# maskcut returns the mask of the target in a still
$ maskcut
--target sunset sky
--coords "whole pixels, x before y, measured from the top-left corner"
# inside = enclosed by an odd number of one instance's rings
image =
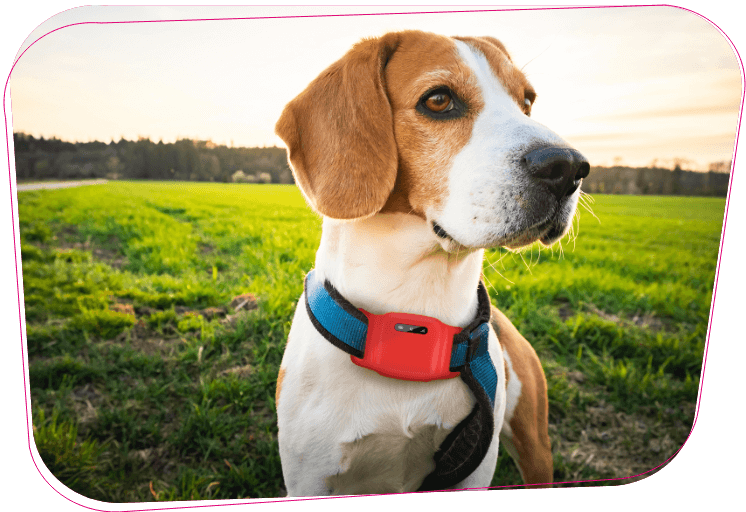
[[[540,95],[531,116],[556,131],[585,154],[594,165],[647,165],[655,160],[669,166],[676,157],[689,162],[683,168],[707,169],[709,162],[731,160],[741,98],[740,66],[727,40],[705,20],[685,10],[669,7],[618,8],[451,13],[144,23],[100,23],[66,27],[33,42],[54,28],[85,21],[128,21],[279,16],[443,10],[447,8],[341,7],[270,7],[184,8],[88,7],[67,11],[42,24],[25,42],[10,79],[14,131],[73,141],[135,139],[141,136],[170,143],[179,138],[201,139],[236,146],[283,145],[272,129],[284,105],[359,39],[393,30],[418,29],[449,35],[490,35],[501,39]]]

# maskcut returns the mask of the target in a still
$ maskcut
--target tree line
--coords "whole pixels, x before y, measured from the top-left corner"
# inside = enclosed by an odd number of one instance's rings
[[[14,133],[16,172],[17,180],[79,179],[92,178],[231,182],[240,170],[241,181],[281,183],[294,183],[284,148],[272,147],[261,148],[229,147],[207,141],[179,140],[173,143],[154,142],[146,138],[131,141],[123,138],[116,142],[67,142],[56,139],[37,138],[23,133]]]
[[[173,143],[153,142],[145,137],[132,142],[123,138],[117,142],[67,142],[54,138],[38,138],[22,133],[14,133],[16,172],[18,181],[31,180],[102,178],[120,179],[278,183],[295,183],[287,161],[286,149],[276,147],[252,148],[219,146],[209,141],[179,140]],[[730,162],[717,162],[710,165],[710,172],[684,171],[677,164],[673,170],[654,166],[650,167],[593,167],[582,188],[588,193],[727,196]]]
[[[592,167],[589,176],[583,180],[582,190],[589,193],[623,194],[640,195],[675,195],[698,196],[716,196],[725,197],[728,193],[730,162],[717,162],[710,165],[710,170],[706,172],[686,171],[676,165],[673,170],[657,167],[626,167],[622,166],[604,167]]]

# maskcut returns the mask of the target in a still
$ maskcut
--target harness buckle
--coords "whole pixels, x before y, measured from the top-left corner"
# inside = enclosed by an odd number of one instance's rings
[[[350,355],[352,363],[372,370],[383,376],[402,380],[417,381],[428,381],[455,378],[461,373],[449,371],[454,335],[461,332],[462,328],[450,326],[430,317],[403,313],[387,313],[383,315],[376,315],[361,310],[368,319],[368,327],[363,359]]]

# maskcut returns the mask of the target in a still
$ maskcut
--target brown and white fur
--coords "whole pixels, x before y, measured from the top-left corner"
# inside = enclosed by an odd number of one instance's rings
[[[318,77],[284,109],[275,131],[286,142],[295,179],[310,206],[323,217],[323,230],[314,268],[320,280],[327,279],[351,304],[375,314],[399,312],[432,316],[449,325],[464,327],[475,317],[484,248],[499,246],[515,248],[540,240],[549,245],[566,233],[577,205],[579,189],[559,198],[548,192],[545,180],[530,175],[520,157],[536,147],[570,147],[560,137],[528,116],[536,94],[524,75],[513,64],[502,44],[493,38],[452,38],[408,30],[362,41]],[[471,411],[475,400],[461,378],[418,383],[387,378],[353,364],[348,355],[324,339],[311,324],[302,296],[296,310],[278,378],[276,397],[283,476],[289,496],[402,492],[415,491],[434,467],[433,454],[450,431]],[[481,488],[489,485],[495,469],[499,439],[515,460],[526,484],[547,484],[552,481],[553,465],[547,426],[546,380],[534,350],[503,314],[493,307],[489,351],[499,377],[495,406],[495,435],[482,465],[454,488]],[[428,108],[440,109],[449,98],[457,112],[437,118]],[[426,101],[430,90],[447,94]]]

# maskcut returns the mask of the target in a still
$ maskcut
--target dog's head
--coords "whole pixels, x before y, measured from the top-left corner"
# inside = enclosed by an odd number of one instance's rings
[[[590,170],[586,159],[553,132],[529,117],[536,93],[522,72],[514,66],[504,46],[496,38],[450,38],[422,32],[406,31],[362,41],[320,75],[285,108],[275,130],[288,146],[290,162],[297,182],[310,205],[321,214],[336,219],[356,219],[387,212],[400,212],[420,216],[444,251],[500,246],[519,247],[539,240],[547,246],[562,237],[569,228],[578,201],[580,183]]]

